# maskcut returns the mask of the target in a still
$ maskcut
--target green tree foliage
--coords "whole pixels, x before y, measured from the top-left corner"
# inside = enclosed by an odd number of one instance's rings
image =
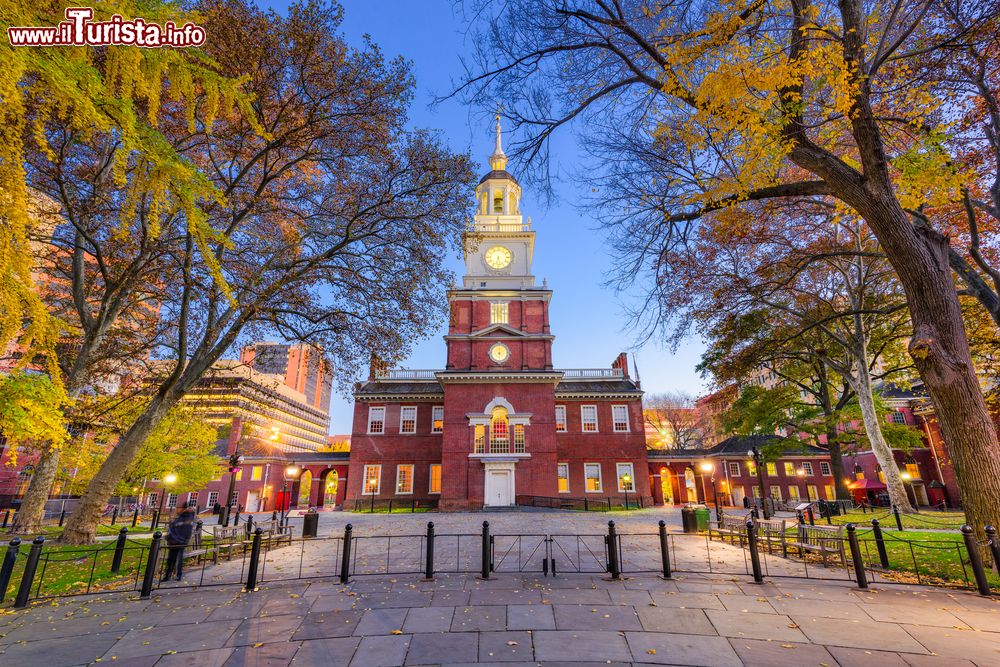
[[[24,371],[0,377],[0,431],[6,439],[10,452],[11,461],[15,461],[18,448],[23,446],[36,447],[44,444],[50,447],[60,447],[67,438],[64,416],[62,409],[66,398],[62,387],[46,375]]]

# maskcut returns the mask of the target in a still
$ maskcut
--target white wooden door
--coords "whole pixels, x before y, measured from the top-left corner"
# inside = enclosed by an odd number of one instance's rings
[[[259,491],[248,491],[245,512],[257,512],[259,509]]]
[[[508,506],[512,504],[510,484],[511,474],[509,470],[488,470],[486,489],[486,504],[492,506]]]

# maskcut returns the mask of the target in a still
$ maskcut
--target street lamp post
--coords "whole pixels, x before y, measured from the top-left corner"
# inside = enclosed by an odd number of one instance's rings
[[[761,497],[761,502],[765,521],[770,518],[770,514],[767,507],[766,498],[766,493],[763,475],[763,456],[755,446],[748,451],[747,455],[753,459],[755,465]]]
[[[165,498],[168,493],[168,486],[176,482],[177,478],[176,474],[172,473],[167,473],[162,480],[163,484],[163,491],[161,495],[157,512],[157,523],[158,523],[163,511]]]
[[[714,465],[710,462],[705,462],[701,464],[701,470],[705,473],[711,475],[711,481],[713,492],[713,499],[715,508],[716,520],[717,522],[721,521],[721,513],[716,484],[716,480],[714,476]],[[703,478],[703,487],[704,485],[704,476]]]
[[[219,525],[228,526],[229,522],[231,506],[233,503],[233,498],[235,494],[235,487],[237,474],[241,463],[243,459],[239,453],[237,444],[237,448],[229,459],[229,469],[230,476],[227,494],[224,505],[220,510]]]
[[[290,501],[287,490],[289,481],[295,482],[301,470],[294,462],[285,469],[285,475],[283,479],[282,492],[282,525],[287,525],[287,516],[290,505]]]
[[[625,496],[625,510],[629,509],[628,494],[631,486],[632,476],[627,473],[621,477]]]

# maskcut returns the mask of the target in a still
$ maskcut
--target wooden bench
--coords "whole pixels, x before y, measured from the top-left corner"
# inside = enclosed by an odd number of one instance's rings
[[[293,527],[289,525],[282,525],[280,521],[276,520],[258,522],[254,527],[255,529],[259,527],[262,531],[262,542],[271,546],[280,545],[283,543],[291,544],[293,536]]]
[[[214,556],[217,550],[215,546],[206,546],[203,541],[203,526],[201,521],[197,521],[192,536],[192,540],[184,552],[184,558],[194,558],[200,563],[203,558],[209,555],[213,555],[213,561],[218,559]]]
[[[733,539],[734,541],[738,540],[741,548],[746,540],[746,528],[747,516],[723,514],[718,521],[709,523],[709,538],[714,533],[718,534],[720,538],[726,541]]]
[[[219,555],[225,554],[227,560],[231,559],[234,551],[242,551],[245,547],[247,543],[246,536],[246,529],[244,525],[238,525],[234,526],[213,526],[214,552],[213,561],[218,564]]]
[[[825,567],[828,563],[828,559],[831,554],[838,555],[842,565],[846,565],[843,526],[812,526],[801,524],[797,526],[796,539],[786,541],[786,549],[795,548],[804,559],[806,552],[820,553]]]
[[[786,519],[759,519],[755,521],[757,529],[758,544],[762,544],[766,546],[768,553],[773,553],[775,548],[780,549],[782,556],[786,556],[787,552]]]

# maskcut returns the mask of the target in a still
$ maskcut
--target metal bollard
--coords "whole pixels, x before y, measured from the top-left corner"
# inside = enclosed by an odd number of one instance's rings
[[[854,523],[848,523],[846,527],[848,535],[848,540],[857,584],[859,589],[868,589],[868,583],[859,543],[856,531],[856,527]]]
[[[31,547],[26,562],[14,604],[14,608],[23,608],[27,606],[30,594],[44,542],[46,538],[39,536],[32,541]]]
[[[117,539],[110,571],[114,574],[118,574],[119,573],[125,547],[128,530],[126,526],[120,529]]]
[[[60,513],[60,516],[58,522],[58,526],[61,527],[63,526],[66,513],[64,508]]]
[[[152,513],[151,519],[151,523],[150,530],[156,531],[159,521],[159,517],[160,513],[158,509],[154,509]]]
[[[161,547],[162,533],[157,530],[153,536],[150,546],[147,561],[140,593],[140,599],[148,599],[151,595],[153,584],[158,562],[159,552]]]
[[[19,551],[21,542],[20,538],[15,537],[10,541],[5,554],[2,566],[0,566],[0,605],[6,600],[6,596],[10,581],[16,561],[19,555]]]
[[[254,532],[248,569],[247,579],[245,587],[245,591],[252,592],[257,589],[258,579],[258,572],[260,560],[260,554],[263,529],[258,526]]]
[[[350,556],[352,544],[352,524],[347,524],[345,528],[343,543],[343,550],[340,577],[340,583],[344,584],[348,583],[350,566]]]
[[[756,524],[752,521],[747,521],[746,526],[748,543],[748,547],[750,554],[753,578],[755,583],[763,583],[763,576],[761,568],[760,559],[757,542]]]
[[[884,540],[884,537],[878,519],[872,519],[871,524],[873,528],[873,532],[879,556],[880,566],[884,569],[888,569],[889,565],[889,561]]]
[[[272,511],[272,516],[271,520],[274,521],[276,521],[278,517],[277,509]]]
[[[426,539],[425,574],[425,579],[429,580],[433,579],[434,571],[434,540],[435,536],[434,523],[428,521]]]
[[[608,570],[612,580],[619,580],[621,572],[620,569],[618,546],[618,538],[614,520],[608,520]]]
[[[490,546],[491,542],[490,538],[489,521],[483,521],[482,528],[481,563],[481,578],[485,580],[490,578]]]
[[[131,524],[134,529],[137,525],[139,516],[139,511],[138,507],[136,507],[133,513],[132,523]]]
[[[901,517],[897,506],[893,506],[892,509],[897,527],[897,530],[902,532],[904,529],[902,524]]]
[[[236,509],[235,518],[233,522],[234,527],[239,525],[240,516],[241,510],[241,506],[237,505]]]
[[[662,566],[663,570],[662,578],[670,580],[672,577],[671,565],[665,521],[660,520],[658,525]]]
[[[253,528],[253,515],[247,517],[246,528],[245,526],[246,535],[246,539],[250,539],[252,534]]]
[[[985,569],[975,536],[972,527],[966,524],[961,527],[962,532],[971,567],[973,572],[979,594],[985,596],[989,596],[991,592]]]
[[[114,507],[113,510],[111,522],[111,525],[116,525],[117,520],[119,511],[118,507]]]
[[[998,537],[996,528],[992,526],[986,526],[985,531],[989,547],[992,555],[993,566],[1000,574],[1000,537]]]

